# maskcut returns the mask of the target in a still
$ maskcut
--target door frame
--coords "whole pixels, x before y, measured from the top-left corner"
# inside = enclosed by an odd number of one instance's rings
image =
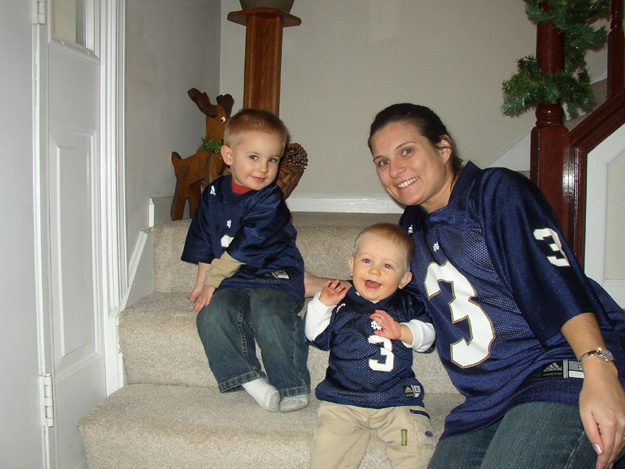
[[[117,318],[122,300],[128,288],[125,175],[125,0],[101,0],[97,13],[101,25],[98,52],[100,60],[100,149],[100,192],[97,198],[99,218],[93,220],[92,229],[101,234],[101,244],[95,247],[95,257],[100,260],[95,267],[100,270],[98,291],[104,340],[106,394],[110,394],[123,385],[123,371],[117,345]],[[50,277],[51,273],[50,220],[47,212],[49,188],[48,179],[48,84],[48,44],[51,38],[50,17],[51,5],[49,0],[45,4],[45,21],[33,25],[33,142],[35,238],[36,303],[39,367],[40,377],[54,371],[52,334],[48,318],[52,305]],[[58,467],[56,432],[43,424],[42,429],[44,467]],[[41,385],[42,403],[44,389]]]

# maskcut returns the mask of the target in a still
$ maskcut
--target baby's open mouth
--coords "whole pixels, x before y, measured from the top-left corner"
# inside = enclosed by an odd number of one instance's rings
[[[380,287],[381,285],[380,283],[370,280],[366,280],[365,283],[365,287],[369,289],[376,289]]]

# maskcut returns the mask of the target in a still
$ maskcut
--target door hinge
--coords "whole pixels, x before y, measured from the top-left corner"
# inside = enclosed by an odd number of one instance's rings
[[[46,24],[47,10],[47,0],[32,0],[33,8],[33,24],[38,25],[42,25]]]
[[[42,422],[42,426],[47,427],[54,427],[54,410],[53,387],[52,375],[48,373],[40,376],[41,394]]]

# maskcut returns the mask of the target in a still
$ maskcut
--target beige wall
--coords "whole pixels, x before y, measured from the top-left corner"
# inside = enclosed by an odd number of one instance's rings
[[[195,152],[205,134],[205,118],[186,94],[193,86],[213,96],[219,93],[219,53],[220,7],[219,0],[126,0],[126,87],[126,127],[127,227],[129,252],[134,249],[140,231],[148,228],[148,204],[151,197],[172,197],[176,185],[171,160],[171,151],[177,151],[183,158]]]
[[[377,111],[394,102],[409,101],[427,105],[439,113],[458,142],[462,157],[485,167],[528,132],[535,120],[533,112],[515,118],[504,116],[499,108],[502,103],[501,83],[514,73],[517,59],[535,51],[535,25],[527,20],[522,0],[428,0],[296,0],[291,13],[301,18],[302,25],[284,30],[280,115],[290,129],[294,141],[303,145],[309,156],[309,166],[292,197],[352,195],[370,196],[385,193],[374,173],[366,145],[368,127]],[[222,14],[220,91],[235,96],[235,110],[242,106],[245,28],[226,20],[227,12],[240,10],[239,0],[221,0]]]

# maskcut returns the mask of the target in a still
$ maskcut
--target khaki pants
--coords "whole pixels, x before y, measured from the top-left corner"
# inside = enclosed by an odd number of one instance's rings
[[[410,411],[424,412],[422,408],[405,406],[374,409],[338,404],[322,401],[318,413],[318,425],[313,436],[311,452],[311,469],[357,468],[365,454],[371,430],[377,430],[377,435],[386,445],[388,458],[393,468],[426,468],[435,449],[436,439],[427,416]]]

